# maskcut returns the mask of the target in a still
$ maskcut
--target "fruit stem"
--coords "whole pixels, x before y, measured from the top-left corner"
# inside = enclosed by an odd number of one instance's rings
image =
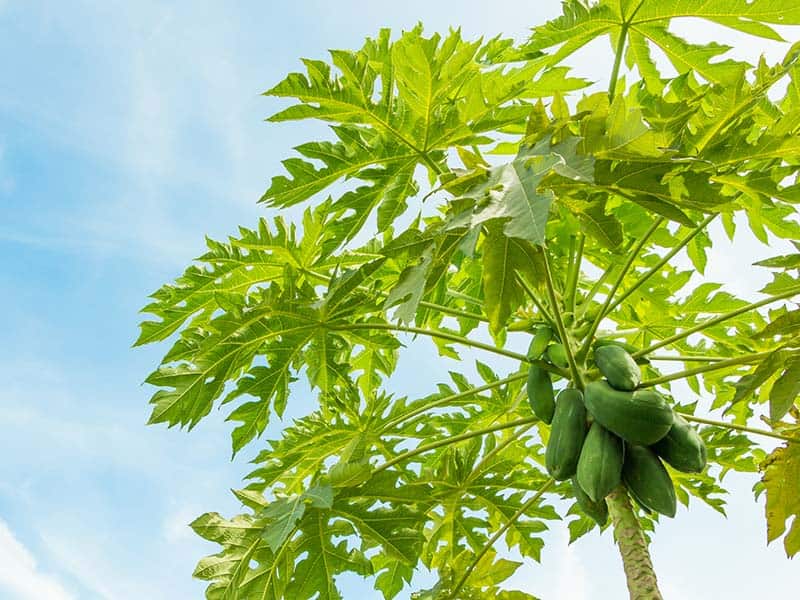
[[[664,600],[658,588],[657,580],[648,548],[648,544],[640,524],[633,510],[624,486],[619,486],[606,498],[614,530],[614,535],[622,559],[629,592],[630,600]]]

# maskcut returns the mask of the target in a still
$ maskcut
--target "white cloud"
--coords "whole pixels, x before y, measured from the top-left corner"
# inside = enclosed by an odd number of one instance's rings
[[[205,511],[200,506],[190,506],[186,505],[178,508],[166,516],[163,522],[162,529],[162,534],[164,539],[167,543],[174,544],[195,540],[195,534],[189,526],[189,524]]]
[[[0,519],[0,595],[7,598],[6,593],[12,593],[15,600],[72,600],[77,597],[70,593],[54,576],[41,572],[33,555],[14,535],[5,522]]]
[[[584,600],[590,597],[587,591],[587,578],[586,571],[580,558],[573,545],[567,545],[561,552],[556,583],[556,590],[553,597],[562,600]],[[566,542],[566,532],[560,537]]]

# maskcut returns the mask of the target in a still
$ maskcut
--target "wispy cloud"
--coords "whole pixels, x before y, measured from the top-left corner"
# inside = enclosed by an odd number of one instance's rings
[[[103,381],[107,373],[94,380],[77,381],[69,368],[42,359],[5,357],[0,349],[0,378],[5,382],[0,427],[6,433],[0,441],[0,454],[18,457],[0,464],[0,499],[14,517],[41,540],[41,562],[65,575],[78,597],[107,600],[195,598],[202,586],[190,578],[197,559],[207,553],[204,542],[192,533],[187,524],[206,510],[232,511],[239,505],[226,490],[239,481],[240,469],[228,462],[223,432],[211,436],[195,435],[189,446],[178,432],[144,427],[144,414],[125,409],[137,400],[143,402],[134,385],[115,384],[109,389]],[[73,600],[73,595],[49,596],[44,593],[18,596],[5,593],[5,569],[20,562],[6,559],[5,539],[0,530],[0,596],[1,600]],[[38,343],[29,339],[15,348],[25,357]],[[53,503],[51,489],[59,489],[58,502]],[[46,440],[46,450],[42,452],[42,440]],[[10,573],[22,570],[14,565]]]
[[[114,544],[112,533],[108,532],[104,535],[97,535],[84,528],[82,532],[71,532],[69,536],[48,532],[42,534],[43,540],[48,552],[57,560],[59,564],[87,589],[103,600],[131,600],[145,598],[156,600],[169,597],[159,582],[159,573],[151,579],[145,577],[139,578],[133,577],[125,564],[116,564],[106,550]],[[62,596],[53,596],[53,600],[61,600]],[[36,596],[37,600],[42,598],[51,599],[47,596]],[[73,597],[64,595],[65,599]]]
[[[589,598],[587,586],[587,574],[583,564],[573,545],[566,545],[561,552],[556,583],[556,591],[552,596],[561,600],[584,600]],[[566,534],[562,534],[562,539],[566,542]]]
[[[67,590],[64,585],[51,575],[41,571],[32,553],[18,540],[5,522],[0,519],[0,593],[5,598],[9,597],[5,594],[10,593],[13,600],[73,600],[77,597]]]

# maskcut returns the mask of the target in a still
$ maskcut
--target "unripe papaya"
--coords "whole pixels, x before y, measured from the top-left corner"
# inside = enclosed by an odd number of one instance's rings
[[[539,359],[545,351],[552,338],[552,331],[550,327],[546,325],[539,325],[536,329],[528,350],[527,355],[528,359],[533,360]]]
[[[702,472],[706,466],[707,456],[707,450],[704,442],[696,430],[680,415],[675,414],[673,424],[667,435],[651,447],[662,459],[678,471],[696,473]]]
[[[676,512],[676,497],[673,483],[669,474],[656,454],[650,449],[642,446],[626,444],[623,471],[623,480],[636,500],[643,506],[652,510],[670,517],[674,517]]]
[[[573,477],[571,483],[573,492],[578,505],[584,513],[595,521],[601,527],[608,521],[608,508],[606,500],[604,498],[597,502],[593,501],[580,486],[575,477]]]
[[[632,344],[607,337],[595,339],[593,346],[596,351],[599,347],[611,346],[617,346],[622,348],[627,352],[632,355],[636,354],[640,349]],[[645,364],[650,364],[650,361],[645,356],[641,356],[634,359],[636,363],[640,365]]]
[[[557,343],[555,344],[551,344],[547,349],[545,356],[550,363],[561,368],[567,368],[569,364],[568,361],[566,351],[563,344]]]
[[[529,403],[535,415],[547,424],[551,423],[554,415],[555,407],[555,401],[552,381],[548,372],[537,365],[531,365],[529,371],[527,381],[527,392]]]
[[[652,445],[668,434],[673,422],[673,411],[662,396],[654,391],[646,389],[633,392],[620,391],[613,388],[605,381],[596,381],[587,385],[584,392],[585,405],[590,414],[602,425],[628,442],[643,445]]]
[[[621,439],[595,421],[591,426],[584,442],[577,468],[577,480],[580,486],[593,501],[598,502],[605,498],[620,483],[624,454],[623,443]]]
[[[521,319],[514,321],[510,322],[507,327],[508,331],[532,331],[536,322],[532,319]]]
[[[567,388],[560,392],[557,398],[550,436],[545,455],[545,462],[548,473],[556,480],[564,480],[574,476],[586,432],[586,412],[581,391],[573,388]]]
[[[629,353],[620,346],[612,345],[596,347],[594,354],[595,362],[598,368],[612,387],[618,390],[629,391],[635,390],[641,381],[641,370]]]
[[[589,332],[592,325],[591,321],[577,321],[573,329],[574,335],[576,339],[580,340],[584,338]]]
[[[601,347],[614,346],[620,347],[627,351],[630,354],[635,354],[640,349],[633,345],[626,342],[604,337],[605,338],[599,338],[594,341],[593,346],[596,350]]]
[[[628,487],[627,490],[629,495],[639,507],[645,514],[652,514],[654,511],[647,506],[637,497],[635,493],[632,489]]]

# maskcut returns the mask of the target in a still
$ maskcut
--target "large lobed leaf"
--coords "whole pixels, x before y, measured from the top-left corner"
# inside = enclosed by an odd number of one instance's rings
[[[714,84],[734,85],[742,76],[747,64],[732,59],[718,60],[730,47],[714,43],[701,45],[690,43],[669,31],[670,20],[683,17],[701,18],[755,36],[775,40],[783,39],[770,25],[800,25],[800,7],[782,0],[708,0],[701,2],[693,0],[602,0],[591,4],[584,0],[567,0],[564,4],[564,14],[548,23],[533,28],[531,38],[523,47],[526,52],[535,52],[561,45],[549,58],[550,64],[555,65],[596,38],[608,35],[615,44],[621,35],[630,35],[626,58],[630,65],[638,68],[639,73],[651,89],[660,90],[664,85],[652,56],[653,48],[661,51],[680,74],[691,70]]]
[[[155,292],[137,344],[177,338],[149,382],[156,386],[151,421],[192,428],[219,402],[232,404],[234,453],[264,432],[274,413],[283,414],[295,379],[307,378],[315,408],[283,429],[257,456],[247,489],[234,492],[247,511],[229,520],[210,512],[192,523],[196,532],[222,549],[199,563],[195,575],[209,582],[208,599],[341,598],[335,578],[347,571],[370,579],[386,600],[408,590],[419,564],[436,571],[440,581],[419,598],[446,598],[465,572],[464,598],[531,598],[501,587],[520,565],[487,546],[494,531],[506,528],[500,544],[538,561],[547,523],[560,517],[544,499],[516,518],[520,507],[546,483],[541,454],[548,434],[520,401],[527,361],[502,381],[485,363],[476,363],[480,388],[459,370],[427,397],[411,401],[386,394],[382,387],[395,368],[402,331],[431,336],[441,355],[458,359],[458,342],[486,349],[484,325],[500,347],[511,334],[547,320],[544,259],[546,253],[556,295],[585,326],[603,309],[603,294],[626,294],[601,320],[608,333],[642,349],[645,379],[659,378],[669,371],[647,347],[694,327],[699,332],[666,345],[671,363],[695,368],[694,354],[715,362],[753,354],[765,358],[683,377],[693,394],[675,398],[667,381],[657,387],[687,416],[699,411],[697,396],[713,397],[706,409],[724,410],[741,428],[768,403],[771,426],[795,434],[784,418],[797,419],[798,343],[797,311],[790,306],[762,314],[716,284],[697,281],[707,265],[711,240],[702,228],[717,214],[732,236],[739,211],[759,240],[800,237],[794,205],[799,201],[800,66],[794,48],[778,66],[720,60],[725,46],[691,44],[670,33],[670,19],[693,15],[761,37],[778,38],[768,24],[800,23],[800,9],[770,0],[605,0],[593,5],[571,0],[561,18],[536,29],[530,42],[518,49],[508,40],[465,42],[458,32],[426,38],[419,27],[393,40],[386,30],[356,51],[331,51],[331,63],[305,60],[306,73],[293,73],[267,93],[296,101],[271,120],[319,119],[331,125],[333,140],[303,143],[261,199],[272,207],[289,207],[328,191],[334,195],[303,215],[302,237],[279,217],[224,243],[209,241],[209,250],[174,283]],[[569,77],[560,61],[598,36],[608,34],[615,44],[626,34],[627,60],[644,78],[610,99],[605,92],[586,95],[572,109],[562,95],[585,84]],[[718,473],[675,474],[676,494],[685,505],[693,495],[723,513],[721,477],[729,470],[753,473],[766,454],[748,436],[713,425],[701,430]],[[763,463],[769,540],[783,536],[788,554],[798,552],[797,444],[787,444]],[[782,301],[797,296],[797,255],[785,255],[761,263],[778,272],[762,292]],[[396,225],[422,187],[439,183],[425,198],[440,200],[401,231]],[[652,48],[660,48],[681,74],[666,80],[654,66]],[[694,270],[662,264],[664,253],[684,247]],[[573,540],[594,526],[581,514],[568,525]],[[354,250],[355,237],[374,228],[379,234]],[[651,236],[629,263],[627,254],[645,234]],[[777,83],[789,80],[784,97],[774,100]],[[511,159],[487,161],[487,148]],[[569,486],[557,485],[552,492],[570,498]],[[428,182],[417,181],[419,166],[428,171]]]
[[[800,552],[800,482],[800,443],[787,443],[775,450],[762,465],[763,476],[762,483],[766,491],[766,505],[767,537],[768,543],[784,535],[784,546],[787,556],[791,557]]]

